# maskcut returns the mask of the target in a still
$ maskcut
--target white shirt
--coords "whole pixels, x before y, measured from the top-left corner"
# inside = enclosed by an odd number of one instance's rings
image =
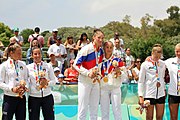
[[[156,70],[155,71],[154,66],[152,62],[148,61],[146,61],[142,63],[139,75],[138,88],[138,94],[139,96],[143,96],[145,98],[150,98],[159,99],[161,97],[165,96],[165,84],[164,80],[165,72],[165,64],[162,60],[158,60],[159,64],[157,67],[158,72],[158,76],[160,79],[159,81],[161,85],[160,86],[157,91],[157,87],[156,84],[157,86]]]
[[[130,62],[135,61],[133,56],[131,54],[130,56],[126,55],[125,56],[125,60],[127,69],[130,65],[131,66],[132,63]]]
[[[12,88],[17,86],[19,85],[19,81],[22,80],[26,81],[27,86],[28,84],[28,71],[26,66],[24,62],[19,60],[15,61],[15,65],[14,64],[14,60],[13,60],[10,58],[8,58],[8,60],[1,64],[0,69],[0,87],[4,92],[5,95],[17,97],[19,95],[16,93],[12,92]],[[14,66],[16,65],[16,67]]]
[[[55,85],[56,81],[55,78],[56,80],[53,70],[52,65],[48,63],[42,62],[41,61],[41,65],[39,67],[39,71],[44,71],[45,73],[45,77],[48,81],[49,79],[48,86],[47,88],[43,88],[43,90],[38,91],[37,88],[37,83],[36,78],[38,73],[37,72],[37,65],[34,63],[27,65],[27,66],[29,73],[29,87],[30,91],[29,92],[30,96],[37,97],[43,97],[47,96],[51,94],[51,87],[49,87]]]
[[[56,55],[54,56],[58,56],[59,54],[63,55],[67,54],[67,52],[65,46],[61,44],[59,46],[56,44],[54,44],[50,46],[47,52],[48,54],[52,52]],[[65,59],[61,57],[62,58],[56,58],[57,61],[61,61],[63,65],[64,63],[64,61]]]
[[[180,95],[177,95],[177,75],[178,69],[177,62],[178,58],[176,57],[174,58],[170,58],[165,61],[166,66],[168,69],[170,77],[170,81],[169,85],[168,92],[169,95],[180,96]]]

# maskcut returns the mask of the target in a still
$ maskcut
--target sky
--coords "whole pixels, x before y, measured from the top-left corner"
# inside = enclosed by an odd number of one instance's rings
[[[0,0],[0,22],[2,22],[8,26],[12,29],[15,27],[19,27],[20,31],[24,29],[29,28],[33,29],[37,26],[41,28],[41,31],[49,30],[50,31],[55,28],[66,27],[82,27],[89,26],[93,27],[96,26],[97,28],[105,26],[108,23],[112,21],[118,21],[122,22],[122,19],[127,15],[131,16],[131,22],[130,24],[136,27],[140,27],[140,19],[148,13],[149,15],[153,16],[153,19],[164,19],[169,17],[166,11],[170,6],[176,6],[180,7],[180,0]]]

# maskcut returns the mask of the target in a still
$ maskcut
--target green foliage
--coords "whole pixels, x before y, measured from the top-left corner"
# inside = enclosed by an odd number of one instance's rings
[[[161,44],[163,47],[163,55],[164,59],[166,59],[170,57],[174,56],[174,44],[169,44],[169,40],[167,40],[158,36],[154,36],[148,39],[136,39],[132,41],[134,42],[132,42],[126,46],[129,47],[130,47],[132,52],[132,55],[136,58],[142,58],[140,59],[145,60],[147,56],[150,56],[151,54],[152,46],[155,44]]]
[[[23,36],[24,40],[24,44],[29,43],[28,40],[29,35],[33,34],[34,33],[33,29],[25,28],[27,29],[22,30],[20,34],[21,35]]]
[[[1,42],[5,45],[3,46],[8,46],[9,42],[9,40],[13,35],[13,34],[10,28],[3,23],[0,22],[0,41],[3,41]]]

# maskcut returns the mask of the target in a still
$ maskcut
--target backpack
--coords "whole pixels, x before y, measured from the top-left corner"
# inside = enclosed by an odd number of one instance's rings
[[[38,40],[39,33],[35,38],[35,35],[34,37],[32,33],[33,40]]]

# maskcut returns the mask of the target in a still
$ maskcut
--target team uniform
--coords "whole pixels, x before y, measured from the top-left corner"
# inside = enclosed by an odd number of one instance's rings
[[[78,119],[81,120],[85,120],[86,118],[87,113],[88,109],[88,105],[89,105],[90,115],[90,119],[92,120],[96,120],[98,115],[99,96],[100,95],[99,92],[100,92],[99,83],[97,82],[93,83],[93,79],[89,78],[88,75],[93,68],[98,67],[100,71],[100,64],[102,63],[103,55],[103,51],[101,48],[96,52],[94,47],[93,44],[94,43],[91,43],[85,46],[79,51],[75,61],[73,65],[78,72],[80,73],[78,77]]]
[[[180,90],[179,92],[180,88],[180,58],[179,60],[176,56],[175,58],[170,58],[165,61],[166,65],[166,66],[168,69],[170,77],[170,81],[168,91],[169,97],[168,101],[170,102],[168,103],[180,103]]]
[[[115,58],[112,56],[108,59],[104,58],[101,69],[101,72],[103,77],[101,81],[101,89],[100,96],[101,110],[102,120],[109,120],[110,102],[111,100],[113,110],[114,118],[116,120],[121,120],[122,115],[121,114],[121,91],[120,87],[122,82],[121,78],[124,74],[125,73],[121,72],[121,76],[119,76],[116,78],[114,77],[114,73],[116,72],[113,72],[114,66],[112,66],[112,61],[116,60],[119,64],[118,63],[118,67],[122,67],[123,65],[123,63],[121,59],[119,58]]]
[[[162,60],[158,60],[158,62],[154,62],[150,56],[146,61],[142,63],[139,75],[138,88],[138,95],[140,96],[144,96],[142,97],[146,99],[144,100],[150,100],[150,104],[152,105],[159,104],[164,104],[165,102],[165,81],[164,83],[165,69],[166,69],[165,64]],[[159,82],[160,84],[160,86],[158,88],[157,85]]]
[[[45,120],[54,120],[54,102],[53,97],[51,91],[51,86],[55,85],[56,82],[55,77],[52,66],[48,63],[47,63],[40,61],[42,62],[38,65],[35,63],[34,63],[27,65],[27,66],[29,73],[29,97],[28,102],[29,116],[29,120],[39,120],[40,110],[40,108],[42,108],[42,112]],[[49,80],[47,88],[43,88],[39,90],[37,88],[38,84],[39,72],[43,72],[45,73],[45,77],[48,81]]]
[[[28,81],[28,71],[24,62],[19,60],[15,61],[13,59],[9,58],[8,59],[8,60],[1,64],[0,69],[0,90],[1,88],[4,92],[4,96],[2,108],[2,120],[12,120],[13,118],[14,113],[15,113],[16,119],[19,120],[25,120],[26,116],[26,98],[24,94],[23,97],[24,98],[20,98],[17,93],[12,92],[12,88],[18,86],[20,81],[20,80],[24,80],[28,85],[27,79]]]

